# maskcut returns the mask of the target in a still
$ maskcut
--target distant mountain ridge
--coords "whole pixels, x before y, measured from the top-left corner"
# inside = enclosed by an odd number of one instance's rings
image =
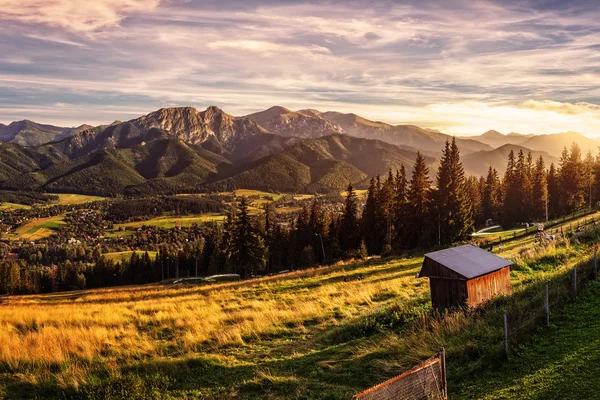
[[[307,110],[307,112],[300,111],[296,112],[280,106],[275,106],[264,111],[251,114],[243,117],[254,121],[267,130],[272,133],[288,137],[313,138],[343,133],[342,128],[313,113],[314,110]]]
[[[523,146],[511,144],[506,144],[498,148],[491,150],[472,153],[461,158],[466,171],[476,175],[485,176],[490,166],[496,169],[501,177],[505,173],[509,152],[513,151],[516,157],[519,151],[523,151],[526,156],[530,151],[534,160],[538,159],[540,155],[544,158],[545,164],[547,169],[551,163],[558,164],[558,158],[543,151],[531,150]]]
[[[471,139],[488,145],[494,148],[498,148],[507,144],[511,144],[516,145],[524,143],[524,142],[535,135],[531,134],[521,134],[513,132],[505,135],[495,130],[489,130],[481,135],[475,136],[463,137],[463,139]]]
[[[34,146],[53,141],[59,140],[70,136],[78,132],[91,128],[89,125],[82,125],[78,127],[71,128],[59,127],[51,125],[41,124],[27,120],[23,120],[10,123],[9,125],[0,124],[0,142],[11,142],[26,146]]]
[[[113,195],[197,192],[217,190],[229,190],[242,187],[280,191],[337,191],[351,183],[363,188],[370,177],[404,165],[410,171],[418,151],[424,154],[433,178],[444,143],[452,137],[441,132],[410,125],[395,126],[354,115],[310,109],[294,111],[278,106],[243,117],[235,117],[212,105],[202,112],[190,107],[163,108],[132,120],[94,127],[83,125],[77,128],[61,128],[29,122],[0,125],[5,143],[0,143],[0,188]],[[563,147],[577,141],[584,151],[598,149],[598,142],[575,133],[536,136],[513,133],[504,135],[496,131],[489,131],[476,138],[457,138],[466,173],[485,176],[490,165],[503,173],[509,151],[532,151],[534,157],[543,156],[547,164],[556,161]],[[522,140],[522,144],[504,144],[496,148],[492,144]]]

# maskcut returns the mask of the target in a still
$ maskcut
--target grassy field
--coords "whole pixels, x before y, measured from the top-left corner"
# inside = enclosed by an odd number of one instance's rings
[[[129,229],[136,229],[145,226],[154,226],[167,229],[175,228],[179,222],[183,226],[188,226],[194,224],[202,224],[208,222],[220,222],[224,221],[226,217],[220,214],[213,213],[209,214],[205,214],[197,216],[175,217],[169,216],[153,218],[148,220],[131,222],[120,224],[115,224],[115,230],[123,227]]]
[[[123,251],[125,252],[120,252],[104,253],[103,256],[107,259],[116,261],[129,260],[134,252],[135,251]],[[153,260],[156,258],[157,252],[155,251],[148,251],[148,254],[151,260]],[[143,251],[137,251],[136,253],[141,256],[146,252]]]
[[[460,399],[476,398],[489,400],[498,399],[597,399],[600,391],[600,310],[600,283],[595,283],[580,296],[579,300],[570,304],[557,315],[553,317],[552,325],[543,331],[521,348],[518,355],[498,369],[479,375],[462,390],[454,394],[453,398]]]
[[[52,203],[54,204],[65,205],[71,205],[82,204],[95,201],[102,201],[106,199],[103,197],[86,195],[74,194],[55,194],[60,198]]]
[[[84,393],[90,398],[105,398],[107,388],[121,394],[128,387],[128,398],[236,398],[333,399],[346,398],[411,367],[436,352],[442,345],[447,347],[451,398],[477,398],[484,394],[502,398],[502,390],[528,378],[525,362],[520,371],[508,365],[515,377],[503,383],[499,377],[505,365],[499,359],[502,342],[499,306],[493,305],[483,314],[459,312],[440,318],[430,313],[428,279],[415,279],[423,257],[407,259],[378,259],[337,265],[237,283],[182,287],[150,285],[40,295],[11,297],[9,304],[0,307],[0,392],[7,398],[59,398]],[[562,260],[574,259],[590,251],[586,246],[566,241],[542,248],[528,236],[506,244],[501,254],[515,261],[512,281],[516,299],[526,297],[525,289],[563,271]],[[475,379],[480,376],[497,377],[498,385],[485,389],[485,381]]]
[[[32,207],[31,206],[20,204],[12,203],[8,202],[4,202],[0,204],[0,210],[6,210],[25,209],[29,209]]]
[[[14,234],[11,235],[11,238],[19,240],[37,240],[54,234],[59,227],[65,224],[63,220],[64,216],[54,216],[56,217],[43,218],[32,220],[21,226],[16,229]]]

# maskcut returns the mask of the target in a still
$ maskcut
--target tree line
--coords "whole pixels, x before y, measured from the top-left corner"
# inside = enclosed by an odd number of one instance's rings
[[[504,176],[491,167],[486,177],[467,177],[461,159],[455,139],[446,142],[434,179],[419,152],[409,174],[403,165],[398,171],[389,171],[385,177],[378,176],[371,179],[365,196],[359,196],[353,186],[349,184],[342,204],[315,198],[309,206],[306,202],[294,218],[276,213],[272,203],[266,204],[263,213],[252,213],[247,198],[242,197],[234,212],[230,211],[224,224],[207,224],[189,231],[171,230],[179,233],[166,242],[167,233],[160,233],[161,243],[156,242],[153,246],[159,252],[154,260],[143,252],[134,253],[129,260],[116,261],[105,259],[97,248],[81,248],[76,256],[44,266],[40,261],[63,257],[50,249],[43,252],[31,250],[29,258],[15,263],[0,263],[0,291],[11,293],[27,293],[59,289],[64,290],[152,282],[174,277],[205,276],[222,273],[238,273],[244,278],[306,268],[347,258],[363,258],[369,255],[392,255],[420,249],[450,245],[468,240],[475,227],[491,220],[507,228],[526,222],[541,221],[569,214],[600,199],[600,157],[595,159],[589,152],[584,158],[576,144],[564,150],[558,164],[546,167],[543,157],[534,160],[531,154],[509,152]],[[131,216],[136,211],[120,204],[116,215]],[[146,232],[136,240],[157,240],[159,236]],[[199,203],[203,208],[209,203]]]

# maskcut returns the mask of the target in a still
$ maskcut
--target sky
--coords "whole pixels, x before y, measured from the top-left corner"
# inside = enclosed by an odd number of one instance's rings
[[[200,110],[214,104],[232,115],[241,116],[277,105],[296,110],[306,108],[354,113],[370,119],[437,129],[453,135],[476,135],[492,129],[502,132],[553,133],[571,130],[591,136],[600,135],[600,21],[600,9],[595,1],[428,0],[410,1],[388,1],[114,0],[0,0],[0,123],[26,119],[63,126],[92,125],[131,119],[162,107],[193,106]]]

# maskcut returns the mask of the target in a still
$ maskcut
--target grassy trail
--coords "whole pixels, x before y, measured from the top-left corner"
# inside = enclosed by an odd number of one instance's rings
[[[600,390],[600,283],[596,282],[589,286],[578,300],[570,303],[554,318],[556,322],[533,337],[531,341],[523,345],[517,355],[513,357],[499,369],[481,374],[470,384],[453,394],[452,399],[589,399],[598,398]]]

